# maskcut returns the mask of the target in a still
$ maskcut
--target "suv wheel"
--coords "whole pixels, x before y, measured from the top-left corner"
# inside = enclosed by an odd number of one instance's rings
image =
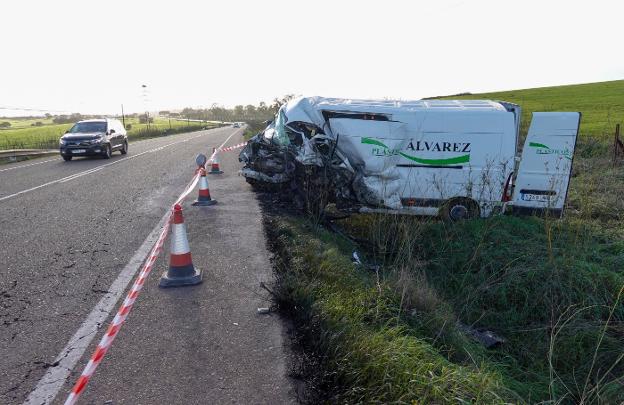
[[[120,151],[122,155],[123,155],[127,154],[128,150],[128,142],[126,141],[124,141],[123,145]]]
[[[103,157],[106,159],[110,159],[112,155],[112,150],[110,144],[108,145],[106,145],[103,153]]]
[[[72,156],[70,155],[62,155],[63,160],[66,161],[70,161],[72,160]]]

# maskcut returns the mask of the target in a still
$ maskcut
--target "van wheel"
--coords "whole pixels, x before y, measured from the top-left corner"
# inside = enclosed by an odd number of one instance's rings
[[[128,142],[126,141],[124,141],[124,143],[120,151],[122,155],[123,155],[127,154],[128,150]]]
[[[478,204],[474,200],[467,198],[455,198],[446,202],[446,204],[441,208],[440,213],[441,218],[448,221],[454,222],[466,219],[470,219],[477,218],[480,214],[480,210]]]

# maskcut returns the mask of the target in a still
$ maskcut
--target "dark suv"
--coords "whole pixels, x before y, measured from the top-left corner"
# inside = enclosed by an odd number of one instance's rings
[[[89,156],[100,155],[107,159],[111,157],[113,151],[119,150],[122,154],[126,154],[128,150],[128,142],[126,130],[120,121],[115,119],[94,119],[92,120],[84,120],[78,122],[62,136],[59,142],[60,146],[60,153],[65,161],[69,161],[75,156]]]

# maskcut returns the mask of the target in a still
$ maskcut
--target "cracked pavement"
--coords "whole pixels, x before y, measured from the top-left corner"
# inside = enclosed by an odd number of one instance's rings
[[[205,137],[190,133],[132,143],[128,157],[184,138],[189,140],[109,167],[94,173],[34,190],[0,202],[0,355],[1,361],[0,404],[21,404],[48,369],[59,366],[56,358],[96,304],[108,291],[113,282],[193,175],[195,154],[202,152],[207,155],[234,131],[230,128],[206,131]],[[279,403],[291,401],[292,396],[286,376],[282,326],[277,316],[257,318],[255,310],[266,298],[258,283],[270,281],[271,273],[264,241],[258,204],[242,178],[237,176],[237,152],[221,155],[221,166],[228,168],[222,178],[209,177],[211,192],[218,201],[220,210],[208,211],[204,208],[191,213],[190,203],[185,204],[185,217],[194,216],[201,226],[189,227],[189,241],[194,248],[192,260],[207,270],[214,266],[201,250],[233,253],[250,243],[251,251],[238,259],[238,271],[218,258],[220,269],[206,272],[202,288],[183,289],[165,294],[155,286],[165,266],[168,243],[136,305],[109,353],[87,389],[82,403],[103,403],[114,398],[114,403],[165,403],[183,398],[184,403],[201,403],[208,397],[212,402]],[[68,163],[61,160],[0,173],[0,197],[8,195],[123,158],[115,153],[112,159],[77,159]],[[100,329],[54,402],[61,403],[88,359],[101,334]],[[208,363],[224,352],[240,363],[225,366],[221,371]],[[190,341],[173,359],[162,363],[172,341]],[[222,238],[211,240],[209,223],[217,220],[223,230]],[[169,307],[175,299],[185,304],[184,317]],[[154,383],[138,393],[133,378]],[[239,230],[231,229],[233,215],[245,222]],[[166,389],[160,383],[165,369],[168,373]],[[152,341],[150,348],[139,344],[136,339]],[[243,138],[237,134],[228,144],[239,143]],[[196,383],[183,373],[193,371]],[[215,285],[221,285],[226,292],[215,291]],[[194,191],[186,201],[192,201],[196,196]],[[232,322],[233,310],[239,322]],[[240,384],[250,385],[242,390]]]

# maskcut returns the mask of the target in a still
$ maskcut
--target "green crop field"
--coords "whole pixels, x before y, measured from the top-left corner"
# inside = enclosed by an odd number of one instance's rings
[[[38,122],[44,125],[49,125],[53,124],[52,118],[41,117],[31,118],[0,118],[0,123],[5,122],[9,122],[11,125],[11,129],[31,128],[37,125]]]
[[[21,149],[28,148],[41,149],[52,148],[58,146],[58,139],[62,136],[64,132],[72,126],[71,124],[50,124],[39,127],[26,126],[7,129],[0,130],[0,150],[13,149]]]
[[[0,150],[33,148],[40,149],[56,148],[60,137],[73,125],[71,124],[53,124],[51,120],[43,118],[13,119],[0,118],[0,123],[7,121],[11,123],[11,127],[7,129],[0,129]],[[155,118],[153,123],[147,124],[141,124],[137,118],[127,118],[125,121],[127,127],[131,127],[128,131],[128,136],[132,140],[171,133],[182,132],[186,129],[193,130],[197,130],[207,126],[212,127],[217,126],[214,124],[206,124],[194,122],[188,123],[184,121],[171,120],[164,118]],[[43,122],[44,126],[32,126],[31,124],[37,122]]]
[[[580,132],[582,136],[590,135],[594,137],[609,137],[613,135],[614,128],[616,123],[624,123],[624,80],[573,85],[517,90],[489,93],[472,94],[442,97],[448,99],[489,99],[513,102],[520,105],[523,110],[522,127],[526,131],[533,111],[580,111],[582,115],[581,127]]]

